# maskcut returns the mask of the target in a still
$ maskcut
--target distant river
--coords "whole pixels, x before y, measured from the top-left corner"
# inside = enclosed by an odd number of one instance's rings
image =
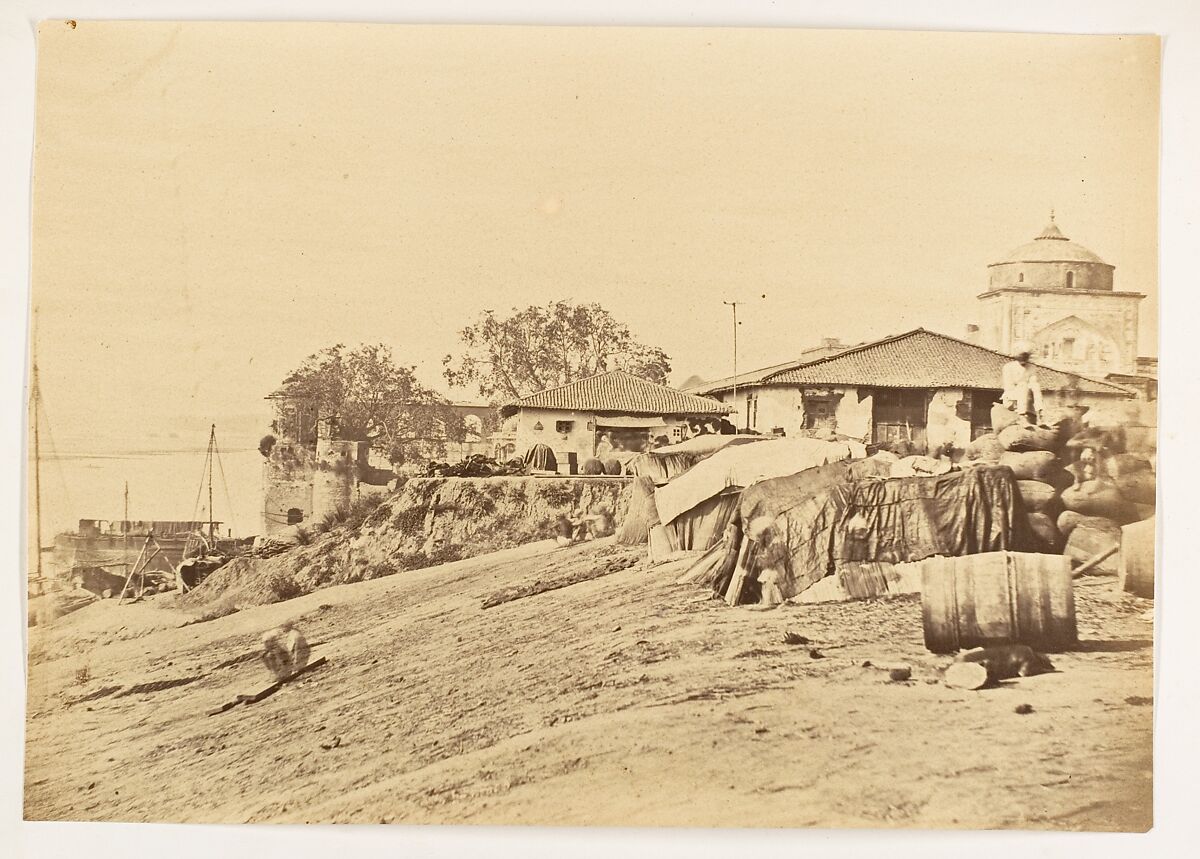
[[[56,533],[75,528],[79,519],[123,519],[123,495],[126,481],[129,487],[129,518],[135,520],[206,520],[208,516],[207,476],[204,469],[205,447],[161,450],[45,453],[41,472],[42,530],[43,545],[51,544]],[[260,531],[263,459],[256,447],[220,451],[219,465],[213,468],[213,498],[214,518],[222,522],[222,532],[232,528],[235,536],[253,536]],[[32,493],[32,474],[28,483]]]

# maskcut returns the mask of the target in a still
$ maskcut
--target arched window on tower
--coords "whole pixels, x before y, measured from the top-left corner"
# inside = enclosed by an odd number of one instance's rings
[[[1018,273],[1018,282],[1024,282],[1024,274],[1025,273],[1022,272]]]
[[[1075,273],[1072,271],[1068,271],[1066,274],[1066,287],[1069,289],[1074,287],[1075,283]]]

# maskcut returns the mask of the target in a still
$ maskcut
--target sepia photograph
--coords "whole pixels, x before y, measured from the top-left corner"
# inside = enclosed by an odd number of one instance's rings
[[[28,821],[1146,832],[1153,828],[1159,404],[1160,36],[847,29],[53,20],[36,24],[25,467],[23,817]]]

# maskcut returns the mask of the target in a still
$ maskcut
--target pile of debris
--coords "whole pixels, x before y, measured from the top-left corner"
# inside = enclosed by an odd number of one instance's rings
[[[425,477],[474,477],[519,476],[526,473],[526,465],[522,459],[516,458],[503,463],[480,454],[475,454],[458,463],[432,462],[427,467]]]
[[[262,559],[270,558],[284,553],[299,545],[293,525],[285,535],[274,535],[263,538],[250,549],[242,553],[242,556],[247,558]]]

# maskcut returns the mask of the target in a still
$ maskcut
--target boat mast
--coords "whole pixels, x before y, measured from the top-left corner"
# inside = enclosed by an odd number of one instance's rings
[[[34,467],[36,554],[36,574],[39,588],[43,583],[42,544],[42,526],[40,484],[40,468],[41,464],[39,428],[40,420],[40,386],[38,380],[38,369],[35,361],[32,366],[31,400],[33,415]]]
[[[124,571],[127,576],[129,571],[128,558],[128,539],[130,528],[129,518],[128,514],[129,510],[128,505],[128,481],[126,480],[124,484],[124,517],[122,525],[123,539],[123,550],[122,554]]]
[[[215,423],[211,425],[208,449],[208,516],[209,538],[211,546],[215,547],[215,533],[213,517],[213,501],[212,478],[212,471],[215,448]]]

